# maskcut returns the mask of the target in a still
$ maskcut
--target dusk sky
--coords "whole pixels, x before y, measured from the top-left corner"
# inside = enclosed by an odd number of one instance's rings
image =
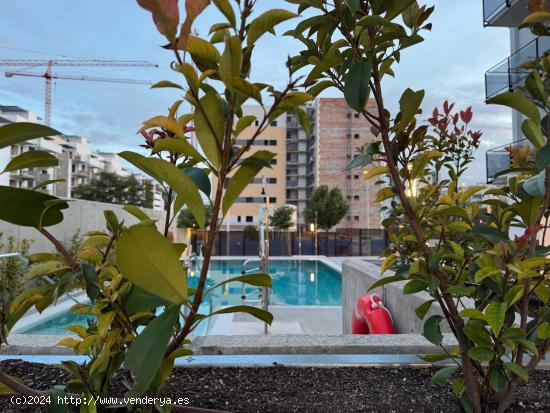
[[[158,69],[64,67],[55,69],[54,73],[149,80],[153,82],[164,79],[179,80],[168,68],[173,55],[158,46],[166,42],[156,30],[148,12],[142,9],[132,0],[18,0],[4,3],[0,31],[0,56],[5,59],[106,59],[145,60],[161,65]],[[404,88],[427,89],[423,107],[426,114],[436,105],[448,99],[461,107],[472,105],[475,113],[473,126],[484,131],[483,143],[477,155],[478,159],[468,173],[469,182],[482,182],[485,177],[484,162],[485,152],[488,148],[512,141],[510,110],[484,104],[484,72],[509,55],[509,30],[500,28],[484,28],[482,21],[482,2],[477,0],[461,1],[439,0],[432,18],[433,31],[425,35],[426,41],[403,54],[402,63],[396,68],[396,79],[385,82],[387,99],[394,108]],[[54,83],[52,126],[65,133],[86,136],[95,148],[112,152],[135,147],[141,140],[136,134],[142,120],[163,113],[179,96],[172,90],[149,90],[148,86],[63,80]],[[284,63],[288,54],[294,54],[300,50],[300,44],[288,37],[275,37],[268,35],[263,38],[255,53],[253,81],[273,83],[276,87],[284,87],[287,74]],[[17,105],[43,115],[44,81],[39,78],[7,78],[0,75],[0,104]],[[212,5],[197,22],[196,29],[201,33],[206,33],[211,24],[220,20],[220,16]],[[260,9],[279,7],[295,8],[281,0],[259,0]],[[294,25],[292,21],[278,28],[278,33],[282,33]],[[339,92],[328,90],[323,96],[337,97]],[[43,68],[25,70],[32,73],[43,72]],[[2,71],[15,70],[19,68],[0,67]]]

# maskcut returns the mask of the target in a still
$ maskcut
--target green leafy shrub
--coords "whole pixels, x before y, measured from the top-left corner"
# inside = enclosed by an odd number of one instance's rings
[[[130,371],[134,379],[129,394],[135,396],[160,392],[172,369],[176,358],[190,354],[188,337],[203,320],[221,313],[246,312],[266,323],[272,323],[272,314],[255,307],[239,306],[219,309],[209,314],[201,314],[201,303],[221,285],[236,281],[259,287],[271,287],[271,280],[268,274],[246,274],[211,286],[206,281],[214,246],[222,219],[249,183],[265,168],[271,167],[272,152],[262,151],[249,155],[248,150],[274,119],[286,113],[296,114],[305,129],[309,128],[309,118],[300,106],[313,98],[310,94],[294,91],[301,83],[291,78],[281,91],[270,85],[250,81],[254,51],[260,38],[275,30],[276,25],[297,16],[286,10],[270,10],[255,16],[254,0],[240,0],[235,8],[227,1],[217,0],[213,2],[223,21],[213,26],[206,37],[191,34],[192,22],[210,4],[208,0],[185,1],[186,17],[180,29],[178,1],[165,2],[138,0],[140,5],[151,12],[158,30],[168,41],[166,48],[176,61],[170,66],[182,80],[183,84],[166,81],[157,82],[152,88],[169,88],[182,95],[165,113],[144,122],[141,131],[149,156],[128,151],[118,154],[165,188],[167,210],[164,222],[155,221],[136,205],[125,205],[125,210],[139,220],[137,225],[127,226],[111,211],[105,211],[106,228],[83,234],[83,241],[72,252],[48,231],[48,227],[60,223],[68,205],[65,201],[36,191],[0,186],[0,219],[14,224],[35,228],[52,243],[58,254],[42,253],[28,257],[34,269],[26,276],[37,281],[46,277],[54,282],[27,289],[14,299],[2,322],[3,331],[8,331],[32,306],[40,313],[68,291],[86,292],[90,303],[76,305],[72,311],[89,317],[87,325],[67,327],[76,335],[60,343],[89,358],[89,362],[82,366],[72,362],[64,362],[62,366],[73,375],[64,392],[89,398],[107,394],[112,379],[123,366]],[[179,212],[186,208],[201,229],[207,225],[206,197],[212,208],[197,285],[192,288],[188,283],[187,270],[179,259],[186,245],[170,242],[170,229]],[[0,148],[42,136],[59,135],[58,131],[43,126],[25,123],[0,127]],[[38,151],[15,159],[4,170],[58,165],[55,158]],[[0,381],[6,391],[37,395],[41,394],[0,372]],[[244,114],[243,106],[251,98],[262,106],[264,114],[257,117]],[[190,143],[189,134],[195,131],[202,152]],[[245,145],[236,144],[244,130],[250,131]],[[184,101],[192,107],[189,113],[180,114]],[[210,178],[213,174],[218,185],[211,189]]]
[[[374,284],[371,288],[406,279],[404,294],[426,291],[432,297],[415,311],[423,319],[434,302],[440,306],[442,314],[429,317],[424,324],[424,337],[441,348],[444,354],[425,356],[428,361],[455,360],[456,366],[445,367],[434,375],[433,382],[441,385],[452,379],[452,388],[466,411],[483,412],[495,405],[500,413],[507,409],[518,386],[525,382],[550,347],[549,270],[545,232],[540,231],[549,217],[550,187],[550,124],[546,115],[549,111],[549,91],[550,65],[546,57],[527,65],[533,69],[522,92],[506,93],[492,99],[492,103],[509,106],[526,116],[522,130],[534,146],[534,160],[525,157],[505,186],[498,188],[460,186],[460,178],[470,163],[481,134],[467,129],[473,113],[469,110],[451,114],[452,108],[447,102],[442,112],[434,112],[430,120],[434,129],[429,134],[428,125],[418,125],[417,121],[425,91],[405,90],[399,102],[399,110],[392,115],[385,104],[383,86],[400,60],[402,51],[423,41],[420,32],[432,29],[427,21],[434,7],[420,6],[415,0],[324,1],[288,0],[311,13],[290,33],[304,44],[304,50],[290,60],[291,71],[309,68],[308,93],[316,95],[328,87],[335,87],[343,93],[349,106],[370,122],[377,141],[363,148],[350,167],[369,167],[365,174],[368,178],[383,177],[386,183],[377,196],[377,201],[390,203],[391,215],[383,222],[392,244],[385,252],[383,271],[392,268],[396,272]],[[448,324],[459,345],[453,349],[443,348],[442,321]],[[548,28],[550,13],[527,18],[538,31]],[[375,112],[365,105],[371,95],[376,104]],[[521,231],[514,237],[512,230]]]

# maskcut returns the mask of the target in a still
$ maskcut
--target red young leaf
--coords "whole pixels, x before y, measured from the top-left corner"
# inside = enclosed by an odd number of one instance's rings
[[[195,20],[210,3],[210,0],[186,0],[185,4],[186,12],[186,17],[184,23],[182,24],[178,40],[177,41],[177,47],[180,49],[186,49],[187,40],[190,34],[192,27],[192,25]]]
[[[152,13],[154,23],[161,34],[163,34],[171,43],[175,40],[179,23],[179,17],[178,0],[137,0],[139,5]]]

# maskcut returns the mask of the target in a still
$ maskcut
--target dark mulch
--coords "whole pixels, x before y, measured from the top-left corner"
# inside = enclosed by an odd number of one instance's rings
[[[174,398],[189,398],[191,406],[237,412],[281,413],[286,412],[317,412],[321,413],[350,412],[449,412],[460,411],[449,387],[435,387],[429,382],[434,370],[430,368],[295,368],[276,366],[268,368],[176,368],[165,390],[165,395]],[[0,362],[0,368],[6,373],[23,379],[25,383],[34,388],[44,390],[51,388],[55,384],[63,384],[68,378],[68,374],[54,367],[14,360]],[[550,412],[550,371],[536,371],[526,385],[521,386],[511,412]],[[112,396],[123,396],[125,388],[123,382],[129,378],[123,373],[113,386]],[[3,399],[0,403],[0,412],[34,411],[10,405],[9,401]]]

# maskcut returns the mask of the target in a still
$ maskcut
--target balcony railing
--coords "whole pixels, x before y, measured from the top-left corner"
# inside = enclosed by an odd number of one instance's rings
[[[483,0],[483,11],[484,25],[487,26],[512,27],[518,27],[529,12],[528,10],[529,0]]]
[[[550,48],[550,37],[543,36],[535,39],[507,58],[486,72],[485,76],[486,92],[486,100],[505,91],[511,91],[517,86],[522,84],[525,79],[531,72],[531,70],[519,67],[527,61],[534,60],[544,55]]]
[[[497,175],[506,170],[511,168],[511,161],[510,152],[505,148],[528,146],[530,142],[526,139],[522,139],[522,140],[497,147],[491,149],[486,152],[486,165],[487,183],[492,183],[498,178]]]

